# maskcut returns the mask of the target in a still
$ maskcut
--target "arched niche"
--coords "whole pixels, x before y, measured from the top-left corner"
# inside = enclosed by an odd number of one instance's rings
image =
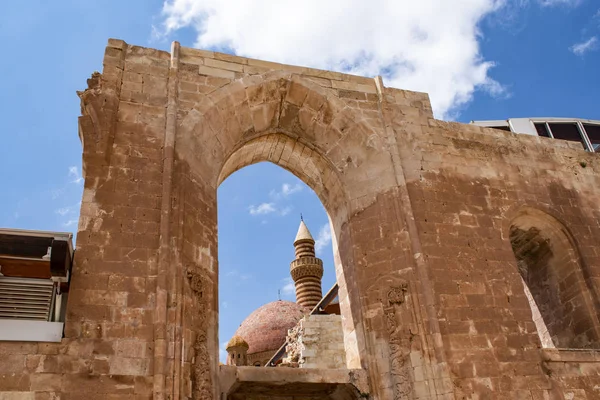
[[[600,348],[599,320],[593,311],[594,297],[589,288],[582,262],[574,239],[565,226],[554,217],[542,211],[528,207],[520,210],[510,223],[509,237],[517,264],[532,311],[532,317],[537,329],[543,347],[572,348]]]

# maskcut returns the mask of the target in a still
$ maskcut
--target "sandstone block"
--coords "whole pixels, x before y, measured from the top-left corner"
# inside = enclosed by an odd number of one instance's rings
[[[199,74],[218,78],[231,79],[235,79],[235,72],[227,70],[224,70],[216,68],[204,66],[199,66],[198,72]]]

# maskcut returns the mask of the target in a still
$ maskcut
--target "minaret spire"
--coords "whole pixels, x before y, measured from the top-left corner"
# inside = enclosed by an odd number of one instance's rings
[[[315,242],[301,215],[300,225],[294,243],[296,259],[291,262],[290,271],[295,284],[297,303],[304,307],[313,308],[322,298],[321,280],[323,275],[323,271],[322,260],[316,257],[315,252]]]

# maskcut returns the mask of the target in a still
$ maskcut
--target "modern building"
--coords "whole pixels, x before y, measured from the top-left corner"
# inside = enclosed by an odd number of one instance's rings
[[[471,123],[480,126],[503,130],[515,133],[546,137],[577,142],[580,142],[585,150],[592,152],[600,152],[600,120],[592,120],[572,118],[513,118],[505,120],[491,120],[471,121]]]
[[[63,336],[66,307],[72,262],[74,252],[71,233],[6,229],[0,228],[0,341],[60,342]]]

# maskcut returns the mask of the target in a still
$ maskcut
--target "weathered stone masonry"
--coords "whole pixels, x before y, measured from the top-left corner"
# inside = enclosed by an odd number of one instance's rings
[[[218,289],[216,188],[226,177],[242,167],[266,160],[288,169],[314,189],[332,220],[347,367],[366,371],[371,399],[600,399],[598,324],[600,272],[600,165],[597,157],[567,142],[435,120],[426,94],[383,87],[382,80],[278,64],[181,47],[175,42],[170,53],[134,46],[111,39],[105,52],[103,74],[94,73],[83,93],[79,131],[83,146],[85,183],[65,332],[62,344],[0,342],[0,399],[218,399],[223,385],[218,366]],[[542,349],[522,282],[537,274],[557,286],[551,299],[561,302],[560,320],[546,324],[557,348]],[[547,243],[554,257],[544,272],[529,272],[537,262],[517,265],[510,232],[539,230],[540,239],[528,244]],[[559,343],[570,343],[579,349],[562,349]],[[540,308],[541,316],[552,314]]]

